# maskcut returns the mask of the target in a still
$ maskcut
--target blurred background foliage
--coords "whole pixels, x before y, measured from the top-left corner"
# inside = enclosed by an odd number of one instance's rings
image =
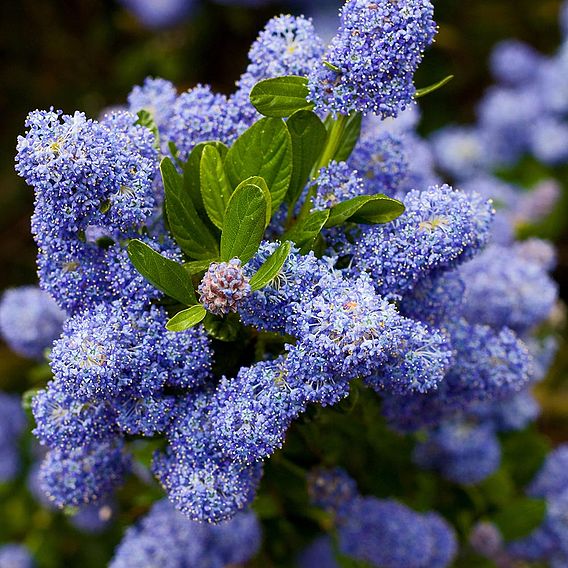
[[[16,138],[24,129],[25,116],[31,109],[55,107],[71,113],[78,108],[95,117],[106,107],[123,104],[131,88],[149,75],[164,77],[174,82],[181,91],[200,83],[211,83],[215,89],[228,93],[246,65],[246,52],[263,24],[274,14],[291,11],[285,1],[256,9],[203,2],[189,21],[162,31],[145,30],[134,17],[112,0],[24,0],[0,3],[0,115],[0,288],[35,282],[35,246],[28,230],[33,203],[32,191],[13,172]],[[420,87],[453,73],[455,79],[445,88],[422,100],[423,119],[421,129],[424,134],[450,123],[474,121],[476,102],[491,83],[487,61],[493,45],[504,38],[518,38],[549,55],[559,46],[560,38],[557,22],[560,0],[436,0],[435,4],[440,31],[435,47],[429,52],[416,80]],[[34,526],[33,537],[41,541],[28,544],[37,552],[43,566],[58,566],[64,557],[68,566],[103,566],[124,529],[137,516],[136,507],[146,509],[152,491],[128,486],[120,495],[131,504],[135,495],[141,501],[125,509],[118,524],[103,541],[83,536],[62,515],[46,511],[25,496],[25,478],[16,487],[0,487],[2,540],[22,540]],[[545,410],[539,425],[553,443],[568,439],[568,351],[565,337],[550,377],[538,394]],[[37,368],[2,347],[0,351],[0,388],[22,392],[44,384],[50,370]],[[568,210],[561,209],[535,233],[554,238],[559,248],[559,265],[556,275],[565,302],[568,298]],[[382,472],[396,481],[399,472],[411,466],[408,449],[400,447],[386,432],[368,433],[370,457],[375,449],[389,454],[391,472]],[[293,493],[288,503],[259,502],[265,518],[282,534],[281,551],[272,551],[276,557],[285,557],[287,525],[294,516]],[[336,435],[321,443],[337,452],[339,462],[350,459],[349,449],[340,443],[350,438],[338,426]],[[284,462],[276,460],[268,466],[273,469],[272,482],[280,475],[294,478]],[[355,464],[370,491],[375,489],[367,472],[374,471],[372,463]],[[287,451],[300,457],[303,444],[293,436]],[[476,496],[463,495],[463,506],[454,509],[456,515],[470,508]],[[555,172],[568,193],[568,168]],[[532,176],[529,164],[514,174],[520,179]],[[435,486],[430,493],[440,498],[444,488]],[[309,423],[300,427],[308,432],[299,438],[309,441]],[[327,419],[342,423],[338,414],[328,413]],[[23,442],[33,454],[31,435]],[[372,448],[374,438],[383,440],[380,448]],[[434,503],[412,503],[419,508],[428,508]],[[282,506],[288,510],[288,520],[282,519]],[[330,5],[340,6],[340,0],[329,0]],[[453,504],[440,505],[451,511]]]

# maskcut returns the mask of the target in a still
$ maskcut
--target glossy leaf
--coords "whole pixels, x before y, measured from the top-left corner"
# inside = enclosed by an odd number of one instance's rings
[[[254,107],[263,115],[269,117],[289,117],[295,112],[302,109],[312,109],[314,105],[306,100],[309,94],[308,87],[308,78],[299,76],[287,76],[268,79],[261,81],[254,86],[250,94],[250,100]]]
[[[198,274],[207,270],[212,263],[220,261],[218,258],[212,258],[210,259],[187,262],[183,264],[184,269],[191,275]]]
[[[166,327],[169,331],[178,332],[184,331],[193,327],[200,323],[204,319],[207,314],[207,312],[202,305],[195,305],[185,310],[181,311],[174,316],[167,322]]]
[[[224,215],[232,193],[232,190],[224,169],[223,160],[217,149],[212,145],[207,145],[203,148],[200,166],[200,177],[201,193],[206,212],[214,225],[220,229],[223,228]]]
[[[182,265],[161,255],[145,243],[135,239],[128,243],[128,254],[132,263],[139,273],[155,287],[171,297],[186,305],[192,305],[197,303],[194,289],[190,276]]]
[[[297,222],[289,231],[284,234],[283,239],[290,240],[294,242],[300,249],[302,253],[308,252],[312,247],[316,239],[321,232],[330,214],[330,210],[327,209],[322,211],[315,211],[310,213],[305,217]]]
[[[325,126],[315,113],[305,110],[300,110],[290,117],[286,124],[291,136],[292,148],[292,175],[288,192],[286,198],[289,203],[293,204],[298,200],[309,178],[312,168],[321,154],[327,138],[327,132]]]
[[[272,197],[269,190],[265,180],[259,176],[253,176],[240,183],[239,187],[249,184],[255,185],[261,188],[265,196],[268,206],[267,205],[265,226],[266,228],[270,222],[272,215]]]
[[[329,217],[325,225],[326,228],[336,226],[348,221],[365,224],[376,224],[389,222],[401,215],[404,211],[404,206],[401,202],[380,194],[369,196],[359,196],[349,200],[340,203],[331,208]]]
[[[267,208],[269,207],[264,192],[258,185],[246,184],[238,187],[233,194],[226,211],[224,225],[221,237],[221,259],[227,261],[236,257],[240,258],[243,263],[247,262],[257,251],[264,234]]]
[[[290,253],[291,247],[291,243],[287,241],[279,246],[266,260],[250,280],[250,286],[253,291],[259,290],[267,286],[277,277]]]
[[[454,75],[449,75],[443,79],[433,84],[423,88],[416,91],[415,98],[419,98],[429,94],[441,88],[451,81],[454,77]]]
[[[203,150],[208,146],[212,146],[216,148],[223,160],[228,152],[228,148],[222,143],[217,141],[201,142],[195,146],[190,153],[188,158],[183,168],[183,184],[186,192],[190,195],[196,209],[200,213],[205,213],[205,208],[201,193],[200,166]]]
[[[170,159],[165,157],[160,165],[165,192],[165,200],[167,216],[170,228],[177,243],[188,256],[195,259],[205,259],[218,256],[219,251],[217,240],[199,216],[192,200],[189,194],[184,187],[182,176],[177,171]]]
[[[275,210],[284,199],[289,186],[292,173],[292,152],[290,135],[283,121],[277,118],[263,118],[242,134],[228,151],[225,161],[225,169],[229,180],[232,186],[236,187],[243,181],[252,176],[260,176],[264,178],[271,194],[272,200],[272,209]]]

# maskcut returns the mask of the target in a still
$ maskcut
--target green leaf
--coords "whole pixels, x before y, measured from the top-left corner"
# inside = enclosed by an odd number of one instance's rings
[[[200,218],[189,193],[185,190],[182,177],[177,171],[171,160],[167,157],[162,160],[160,167],[165,190],[165,200],[167,216],[170,228],[177,243],[188,256],[195,259],[207,259],[219,255],[219,250],[217,240]]]
[[[310,251],[316,239],[325,225],[330,215],[330,209],[320,211],[316,211],[309,213],[305,218],[301,219],[288,231],[284,234],[283,239],[292,241],[300,248],[300,252],[304,253]]]
[[[266,260],[250,280],[250,286],[253,291],[259,290],[267,286],[277,277],[290,253],[291,245],[289,241],[286,241],[279,246]]]
[[[219,258],[212,258],[210,259],[187,262],[183,264],[184,269],[188,271],[189,274],[194,275],[207,270],[211,264],[220,260]]]
[[[134,239],[128,243],[128,255],[133,265],[152,285],[171,297],[186,305],[192,305],[197,303],[194,289],[189,275],[182,265],[170,259],[164,257],[142,241]]]
[[[250,99],[252,104],[262,115],[269,117],[289,117],[296,111],[304,109],[311,110],[314,105],[306,100],[309,94],[308,87],[308,78],[299,76],[286,76],[264,80],[256,84],[253,88],[250,94]]]
[[[284,199],[289,186],[292,173],[292,152],[290,135],[283,121],[277,118],[264,118],[257,122],[240,136],[229,150],[225,160],[225,169],[229,180],[232,186],[236,187],[244,180],[252,176],[260,176],[264,178],[272,196],[272,208],[274,212]]]
[[[272,215],[272,197],[269,189],[263,177],[257,176],[252,176],[239,184],[238,188],[245,185],[255,185],[259,187],[264,193],[267,204],[265,227],[267,227],[270,222]]]
[[[202,199],[207,213],[214,225],[220,229],[223,228],[224,215],[232,193],[232,189],[225,172],[222,158],[217,149],[212,145],[207,145],[203,148],[200,166],[200,180]]]
[[[546,501],[539,499],[523,498],[519,498],[498,512],[495,516],[493,520],[499,529],[504,539],[508,541],[519,539],[527,536],[543,523],[546,513]]]
[[[200,213],[205,213],[205,209],[201,193],[200,167],[203,150],[208,146],[212,146],[216,148],[223,160],[228,152],[228,148],[223,143],[216,141],[208,141],[197,144],[192,150],[183,168],[183,183],[185,190],[190,196],[193,202],[195,209]]]
[[[230,313],[224,317],[219,317],[209,313],[202,323],[208,335],[220,341],[227,342],[231,342],[236,340],[243,329],[238,314]],[[225,355],[222,362],[227,363],[228,357]]]
[[[307,110],[300,110],[290,117],[286,124],[291,136],[292,148],[292,160],[293,164],[290,184],[286,198],[289,204],[293,204],[298,200],[309,178],[311,170],[322,152],[327,138],[327,132],[325,126],[316,114]]]
[[[151,131],[154,136],[154,147],[160,150],[160,143],[159,130],[152,115],[149,111],[145,109],[141,109],[137,114],[138,118],[134,125],[139,125],[144,127]]]
[[[204,319],[207,314],[207,312],[202,305],[195,305],[178,313],[169,320],[166,325],[167,330],[175,332],[179,332],[184,331],[193,327],[200,323]]]
[[[225,261],[238,257],[245,264],[257,251],[265,231],[266,212],[268,205],[264,192],[259,186],[251,184],[245,184],[239,186],[232,195],[225,216],[225,221],[221,237],[221,259]]]
[[[451,81],[454,77],[454,75],[449,75],[443,79],[438,82],[423,88],[416,91],[415,98],[419,98],[429,94],[441,88]]]
[[[329,218],[324,226],[327,228],[339,225],[347,221],[364,224],[377,224],[389,222],[401,215],[405,210],[404,206],[401,202],[381,194],[367,196],[359,196],[340,203],[331,208]]]
[[[360,136],[362,121],[362,113],[353,113],[348,116],[343,127],[336,149],[331,159],[338,162],[345,161],[349,158]]]

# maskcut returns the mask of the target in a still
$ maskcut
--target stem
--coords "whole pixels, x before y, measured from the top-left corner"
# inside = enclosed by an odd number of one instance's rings
[[[345,130],[349,120],[349,116],[340,114],[337,119],[332,122],[330,128],[324,149],[320,158],[312,172],[312,178],[315,178],[321,168],[328,166],[337,152]]]

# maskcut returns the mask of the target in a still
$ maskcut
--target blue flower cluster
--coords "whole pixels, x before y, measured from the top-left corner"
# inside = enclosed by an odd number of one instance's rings
[[[429,0],[403,0],[394,4],[390,2],[369,2],[365,0],[348,0],[340,11],[340,25],[337,35],[332,39],[323,59],[310,76],[310,95],[318,110],[346,115],[354,111],[375,114],[382,117],[395,116],[411,103],[416,92],[413,82],[413,75],[422,59],[424,50],[432,43],[436,32],[436,26],[433,20],[433,6]]]
[[[34,568],[36,565],[34,559],[26,546],[14,543],[11,543],[0,546],[0,566],[8,568]]]
[[[337,469],[332,471],[318,470],[310,476],[309,485],[313,504],[333,512],[337,533],[337,550],[342,554],[370,565],[385,568],[443,568],[450,565],[457,553],[457,540],[454,531],[442,517],[432,512],[420,514],[394,500],[359,495],[355,484],[343,470]],[[299,561],[301,566],[327,566],[335,568],[340,565],[334,558],[331,539],[316,540]]]
[[[523,427],[539,413],[529,387],[544,376],[554,345],[533,333],[553,312],[558,291],[549,274],[555,265],[554,251],[542,240],[515,241],[514,229],[536,211],[532,198],[545,209],[555,202],[555,185],[545,182],[518,205],[518,190],[479,170],[488,164],[477,130],[441,132],[431,144],[416,133],[418,113],[410,104],[414,95],[413,74],[436,30],[428,0],[379,1],[348,0],[342,10],[340,28],[326,55],[310,19],[281,16],[270,21],[251,48],[249,66],[229,97],[201,84],[179,95],[168,80],[148,79],[129,94],[129,111],[111,114],[98,121],[50,110],[31,113],[18,143],[17,171],[36,192],[33,233],[38,245],[40,285],[62,309],[47,306],[48,296],[29,292],[12,301],[8,293],[0,307],[0,323],[8,340],[20,351],[37,357],[61,331],[49,355],[53,379],[33,398],[34,434],[49,449],[38,474],[41,486],[54,506],[101,509],[131,470],[141,471],[132,450],[149,439],[158,442],[150,468],[171,501],[158,503],[138,527],[131,529],[116,553],[113,566],[164,564],[168,566],[239,564],[254,554],[260,537],[256,518],[247,511],[256,495],[266,460],[281,448],[294,421],[344,400],[355,387],[382,399],[382,411],[391,428],[404,433],[424,430],[425,437],[415,450],[415,462],[461,484],[477,483],[496,469],[500,460],[499,432]],[[205,142],[218,141],[219,155],[259,118],[247,95],[258,80],[289,74],[309,76],[311,95],[331,134],[324,144],[331,144],[352,111],[376,114],[363,117],[361,135],[350,156],[316,160],[310,178],[299,189],[300,205],[288,199],[273,217],[258,249],[233,258],[224,228],[218,251],[198,259],[182,252],[168,231],[173,226],[168,192],[168,220],[164,214],[165,189],[158,167],[164,155],[187,174]],[[345,472],[317,470],[309,479],[313,503],[333,514],[340,552],[383,568],[432,568],[449,566],[457,548],[453,532],[436,513],[419,514],[394,501],[361,496]],[[298,235],[304,221],[337,213],[338,205],[359,196],[373,196],[342,224],[329,223],[308,245]],[[191,283],[198,287],[194,305],[182,315],[201,314],[203,323],[176,333],[169,317],[181,311],[173,280],[192,298]],[[157,289],[134,268],[131,238],[150,246],[148,266],[162,254]],[[400,199],[406,211],[390,223],[353,222],[356,213],[394,204],[392,198]],[[460,180],[463,190],[444,184],[435,170],[435,155],[439,165]],[[523,56],[510,51],[495,58],[498,69]],[[203,214],[195,231],[219,235]],[[192,194],[190,212],[214,207]],[[332,542],[319,540],[315,550],[329,559]],[[149,112],[157,128],[146,128],[141,109]],[[291,250],[277,263],[284,246]],[[16,315],[14,301],[27,319]],[[440,159],[456,145],[459,151]]]
[[[5,482],[10,480],[16,476],[20,467],[19,444],[19,438],[26,426],[26,418],[19,399],[15,396],[0,392],[0,482]]]
[[[243,564],[255,555],[260,546],[261,532],[258,520],[252,512],[240,513],[228,522],[217,525],[200,524],[189,520],[179,513],[165,499],[156,503],[145,517],[136,525],[128,529],[109,566],[113,568],[125,568],[133,566],[140,568],[149,568],[159,566],[166,568],[196,567],[205,566],[216,568]]]
[[[65,314],[57,305],[49,295],[35,286],[24,286],[19,288],[9,289],[4,292],[0,301],[0,334],[13,351],[27,357],[41,360],[46,349],[50,348],[54,340],[60,335]]]

